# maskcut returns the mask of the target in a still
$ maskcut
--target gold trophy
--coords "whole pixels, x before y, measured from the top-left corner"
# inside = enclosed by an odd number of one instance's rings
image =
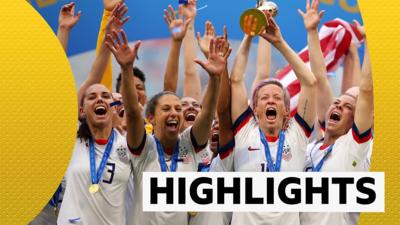
[[[274,2],[263,0],[258,0],[257,3],[257,7],[255,8],[246,10],[241,16],[240,21],[240,25],[242,30],[247,34],[251,36],[259,35],[263,31],[265,27],[268,23],[266,14],[269,14],[274,17],[277,15],[278,11],[278,7]],[[247,28],[245,22],[245,18],[251,16],[254,18],[252,19],[257,19],[257,25],[253,27],[250,29]]]

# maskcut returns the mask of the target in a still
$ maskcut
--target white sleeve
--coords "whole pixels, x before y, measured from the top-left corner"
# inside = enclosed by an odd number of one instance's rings
[[[128,145],[129,150],[131,153],[132,154],[130,158],[131,158],[133,168],[135,169],[136,168],[146,159],[148,154],[150,150],[155,148],[155,141],[153,135],[147,134],[146,133],[143,137],[143,139],[139,147],[137,148],[132,148]]]
[[[250,132],[255,126],[258,127],[254,117],[254,115],[252,110],[249,106],[238,118],[233,124],[232,128],[234,135],[234,139],[229,142],[224,146],[220,146],[218,150],[219,156],[223,170],[227,172],[234,171],[234,159],[235,151],[240,151],[240,148],[236,148],[237,144],[241,145],[246,143],[250,138]]]
[[[297,141],[298,142],[308,144],[308,141],[311,134],[313,132],[314,126],[313,127],[309,127],[308,125],[301,116],[297,113],[296,113],[294,117],[289,121],[289,125],[287,130],[288,132],[292,132],[295,134]],[[303,150],[306,151],[306,149]]]
[[[372,137],[372,129],[370,129],[365,132],[361,134],[355,124],[354,122],[352,128],[346,135],[346,143],[350,152],[351,156],[360,161],[367,160],[369,152],[370,152]]]
[[[183,146],[190,146],[190,148],[193,154],[196,165],[200,162],[209,162],[211,158],[210,159],[211,156],[208,151],[207,148],[207,142],[205,145],[201,146],[198,144],[192,132],[192,127],[189,127],[183,131],[180,135],[180,145]]]

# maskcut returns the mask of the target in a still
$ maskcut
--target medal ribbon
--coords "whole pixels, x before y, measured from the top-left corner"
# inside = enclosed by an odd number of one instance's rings
[[[313,172],[320,172],[321,169],[325,161],[328,156],[332,151],[334,145],[332,144],[329,148],[324,156],[321,160],[317,165],[315,168],[313,164],[312,171]]]
[[[260,139],[264,146],[265,154],[267,161],[268,165],[267,165],[270,172],[280,172],[282,158],[284,142],[285,138],[284,130],[280,131],[279,138],[278,148],[277,153],[276,160],[276,164],[274,164],[272,158],[269,146],[264,134],[262,130],[260,129],[259,128],[260,134]]]
[[[90,164],[91,180],[92,184],[98,184],[100,180],[109,157],[111,152],[114,140],[114,130],[112,130],[112,132],[108,140],[108,142],[105,150],[99,167],[96,174],[95,152],[93,140],[89,137],[89,144],[90,160]]]
[[[60,184],[57,189],[49,203],[52,207],[56,208],[58,207],[59,199],[60,194],[62,190],[62,184]]]
[[[163,172],[167,172],[167,167],[164,152],[164,150],[161,144],[157,138],[155,137],[156,144],[159,160],[160,165],[162,173]],[[177,168],[178,159],[179,151],[179,140],[178,140],[174,147],[174,149],[171,157],[171,161],[170,172],[176,172]]]

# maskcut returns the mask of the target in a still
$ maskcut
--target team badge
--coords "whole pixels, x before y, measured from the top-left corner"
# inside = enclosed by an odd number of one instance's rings
[[[128,162],[129,161],[127,153],[127,151],[126,147],[125,147],[121,145],[121,146],[116,149],[116,151],[120,160],[124,162]]]
[[[286,161],[290,161],[292,157],[291,150],[290,146],[288,145],[284,145],[282,158]]]
[[[192,162],[192,158],[190,154],[186,154],[182,156],[182,160],[184,164],[188,164]]]
[[[185,147],[181,145],[180,144],[179,151],[179,157],[182,158],[189,154],[189,150]]]
[[[207,150],[203,150],[201,153],[201,161],[206,164],[208,164],[210,161],[210,157],[211,159],[209,152]]]

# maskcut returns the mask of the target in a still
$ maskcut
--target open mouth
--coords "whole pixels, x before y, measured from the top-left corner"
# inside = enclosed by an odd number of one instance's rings
[[[213,135],[212,133],[211,140],[213,142],[218,142],[219,140],[219,134],[218,133],[214,133]]]
[[[96,110],[94,111],[96,115],[101,116],[105,115],[107,112],[106,108],[103,106],[98,106],[94,109]]]
[[[171,120],[167,121],[166,125],[168,129],[173,131],[177,130],[179,124],[177,120]]]
[[[341,118],[341,115],[337,112],[332,112],[329,119],[332,121],[337,122],[339,122]]]
[[[266,112],[266,116],[268,120],[275,120],[277,115],[277,112],[275,108],[271,107],[267,108]]]
[[[191,122],[195,121],[197,114],[193,112],[189,112],[191,113],[187,113],[185,116],[185,120]]]
[[[118,114],[119,116],[119,117],[123,118],[124,117],[124,113],[126,111],[123,109],[121,109]]]

